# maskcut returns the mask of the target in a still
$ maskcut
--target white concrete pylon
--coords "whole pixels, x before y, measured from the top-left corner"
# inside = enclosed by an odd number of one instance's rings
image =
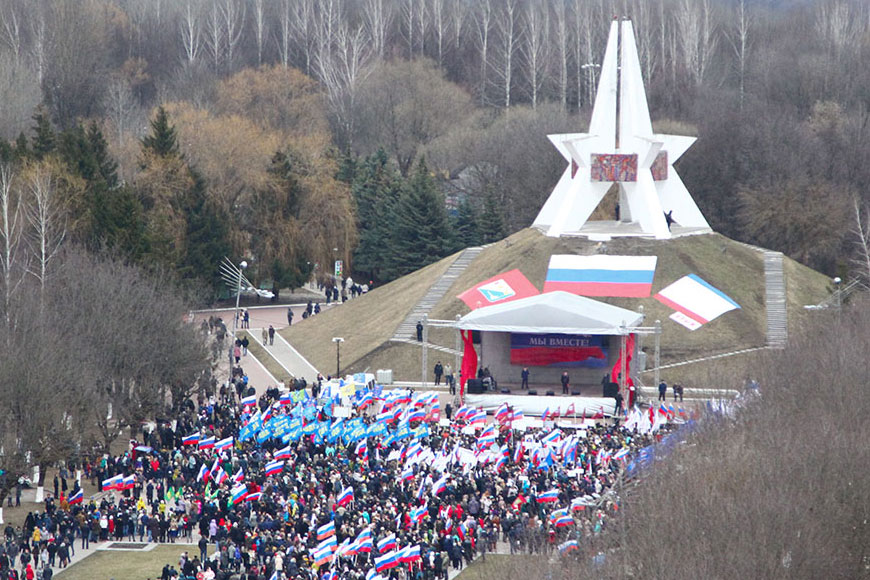
[[[672,166],[696,139],[692,137],[653,133],[633,29],[631,21],[614,21],[611,26],[588,133],[573,133],[549,135],[550,140],[568,162],[566,169],[532,225],[553,237],[582,234],[582,229],[607,192],[614,184],[618,185],[622,223],[636,224],[635,228],[621,234],[616,222],[610,235],[644,235],[664,239],[672,237],[664,214],[672,211],[672,218],[679,226],[709,230],[709,225]]]

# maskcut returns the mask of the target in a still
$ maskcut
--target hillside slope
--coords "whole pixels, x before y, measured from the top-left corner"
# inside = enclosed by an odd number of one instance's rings
[[[605,243],[591,242],[582,238],[549,238],[534,229],[526,229],[484,249],[432,311],[432,319],[452,319],[470,310],[455,296],[482,281],[512,268],[519,268],[535,286],[542,290],[550,255],[559,253],[629,255],[658,255],[658,261],[653,287],[653,294],[684,275],[694,273],[724,292],[741,305],[741,309],[730,312],[693,332],[667,319],[673,311],[653,298],[637,299],[602,298],[606,302],[636,310],[642,305],[649,326],[657,319],[663,321],[662,358],[665,363],[721,352],[764,345],[766,321],[762,250],[713,234],[692,236],[663,241],[621,237]],[[285,337],[319,368],[335,368],[335,353],[331,336],[344,336],[348,342],[342,344],[342,371],[348,372],[392,367],[396,378],[418,380],[421,372],[419,347],[388,342],[394,330],[419,297],[455,259],[453,255],[382,287],[357,300],[341,306],[285,331]],[[790,324],[796,324],[804,313],[803,305],[817,303],[828,295],[828,278],[787,258],[785,268]],[[432,328],[430,341],[453,348],[456,336],[452,330]],[[451,360],[450,356],[432,352],[429,358]]]

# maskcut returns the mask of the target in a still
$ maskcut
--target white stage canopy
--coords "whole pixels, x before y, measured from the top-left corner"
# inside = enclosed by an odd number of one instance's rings
[[[510,332],[540,334],[569,334],[624,335],[630,332],[630,328],[638,325],[642,320],[642,314],[563,291],[554,291],[509,302],[480,308],[471,312],[460,319],[456,324],[459,329],[498,332]]]

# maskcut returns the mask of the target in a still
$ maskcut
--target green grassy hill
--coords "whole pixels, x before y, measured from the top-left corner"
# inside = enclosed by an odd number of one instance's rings
[[[658,318],[663,324],[662,347],[663,364],[711,354],[764,345],[766,322],[764,299],[763,257],[760,250],[716,234],[692,236],[663,241],[624,237],[604,243],[591,242],[583,238],[549,238],[534,229],[526,229],[484,249],[430,313],[432,319],[452,319],[470,311],[455,295],[486,279],[513,268],[519,268],[533,284],[542,290],[550,255],[560,253],[630,255],[658,255],[658,261],[653,287],[653,294],[686,274],[694,273],[724,292],[742,306],[740,310],[730,312],[692,332],[668,319],[672,310],[651,297],[644,299],[601,299],[607,302],[636,311],[642,304],[648,325]],[[392,368],[396,379],[419,380],[421,372],[419,347],[388,342],[395,329],[417,301],[455,259],[453,255],[373,291],[363,297],[326,312],[281,333],[318,368],[333,368],[335,352],[331,337],[342,336],[347,340],[342,346],[342,369],[346,372]],[[790,325],[796,324],[804,313],[803,305],[817,303],[829,294],[828,278],[787,258],[785,267]],[[456,343],[453,330],[432,328],[429,339],[434,343],[453,348]],[[453,361],[449,355],[430,352],[430,367],[437,358]]]

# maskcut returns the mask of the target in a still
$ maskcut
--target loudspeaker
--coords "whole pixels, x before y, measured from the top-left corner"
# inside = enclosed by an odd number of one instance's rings
[[[547,391],[546,394],[546,396],[555,396],[555,392],[553,391]]]
[[[576,389],[571,391],[571,395],[574,396],[579,396],[581,395],[581,391],[578,389]]]
[[[469,379],[466,385],[468,394],[481,394],[484,392],[483,385],[483,381],[480,379]]]
[[[509,394],[511,393],[510,389],[501,389],[501,394]]]
[[[615,397],[618,392],[618,383],[612,382],[608,382],[603,387],[603,396],[606,397],[611,397],[611,398]]]
[[[536,390],[529,390],[527,393],[528,395],[533,396],[537,396],[537,394],[538,394]]]

